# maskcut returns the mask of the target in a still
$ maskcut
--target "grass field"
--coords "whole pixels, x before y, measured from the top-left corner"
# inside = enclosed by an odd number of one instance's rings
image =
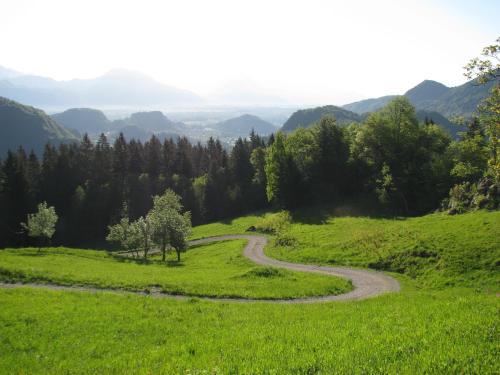
[[[295,213],[290,231],[299,241],[293,248],[267,247],[266,254],[292,261],[379,267],[401,273],[402,291],[362,301],[324,303],[307,305],[287,305],[267,303],[209,302],[196,299],[181,301],[131,295],[36,290],[28,288],[0,291],[0,373],[71,373],[258,374],[416,374],[498,374],[500,351],[499,247],[500,212],[479,212],[456,216],[436,214],[403,220],[323,216],[309,219],[307,212]],[[241,233],[263,217],[256,215],[194,228],[193,238],[230,233]],[[186,264],[205,250],[214,258],[218,243],[183,254]],[[241,255],[241,241],[223,243]],[[206,267],[206,274],[217,274],[220,268]]]
[[[404,274],[416,281],[416,285],[425,288],[438,288],[454,286],[474,287],[492,292],[500,290],[500,212],[479,211],[461,215],[452,216],[442,213],[413,218],[395,219],[360,217],[336,217],[324,215],[320,221],[317,216],[311,219],[312,213],[308,210],[294,213],[294,221],[288,231],[298,240],[298,245],[291,247],[270,246],[265,250],[269,256],[298,263],[367,267]],[[229,221],[205,225],[195,228],[192,237],[204,237],[226,233],[243,233],[246,229],[262,220],[263,215],[250,215]]]
[[[129,290],[148,290],[155,286],[168,293],[196,296],[259,298],[286,298],[333,294],[339,294],[352,289],[351,284],[343,279],[320,275],[278,270],[270,273],[268,267],[258,266],[243,256],[245,240],[236,240],[215,243],[192,248],[183,254],[181,263],[173,262],[174,254],[167,264],[155,259],[147,263],[130,259],[116,258],[103,251],[59,248],[43,249],[40,254],[35,248],[19,249],[8,249],[0,251],[0,280],[6,281],[37,282],[48,282],[63,285],[89,285],[104,288],[121,288]]]
[[[0,353],[0,372],[8,374],[26,373],[75,374],[87,373],[144,374],[306,374],[324,373],[358,374],[369,373],[415,374],[422,373],[451,374],[497,374],[500,345],[497,297],[473,293],[469,291],[407,292],[358,302],[303,305],[252,304],[162,300],[140,296],[28,290],[0,290]]]

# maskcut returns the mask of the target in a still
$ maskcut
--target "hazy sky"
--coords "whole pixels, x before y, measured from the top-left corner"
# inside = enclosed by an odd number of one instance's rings
[[[435,0],[320,1],[226,0],[133,1],[123,0],[0,0],[0,65],[22,71],[58,79],[87,78],[98,76],[113,68],[123,68],[141,71],[164,83],[207,95],[215,92],[242,89],[275,95],[297,103],[340,104],[362,98],[402,92],[425,79],[438,80],[448,85],[457,85],[464,82],[462,67],[486,45],[492,43],[500,34],[500,26],[497,18],[500,13],[500,0]]]

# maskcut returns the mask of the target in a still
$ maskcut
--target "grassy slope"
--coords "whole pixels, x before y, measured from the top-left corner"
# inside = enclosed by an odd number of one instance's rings
[[[291,232],[299,241],[299,245],[294,249],[274,247],[267,250],[270,256],[296,262],[349,265],[374,268],[403,273],[416,280],[418,287],[445,287],[454,285],[472,287],[498,292],[500,284],[500,212],[488,212],[480,211],[462,215],[452,216],[444,214],[436,214],[402,220],[397,220],[362,218],[328,218],[325,224],[292,224]]]
[[[0,372],[59,373],[199,373],[205,369],[209,373],[382,373],[403,374],[426,373],[460,373],[497,374],[500,350],[499,317],[500,300],[491,290],[497,292],[498,269],[484,266],[483,260],[498,257],[497,234],[498,213],[477,213],[453,217],[434,215],[402,221],[371,219],[324,219],[328,224],[294,224],[292,229],[300,238],[300,245],[295,250],[272,248],[267,252],[296,260],[312,260],[328,263],[335,256],[335,263],[365,265],[380,257],[371,254],[370,248],[383,250],[382,259],[416,245],[447,255],[440,258],[441,265],[424,265],[427,274],[405,278],[402,292],[362,301],[306,305],[278,305],[263,303],[248,304],[161,300],[144,297],[103,294],[68,293],[33,290],[0,290]],[[256,215],[196,228],[193,237],[242,232],[259,219]],[[461,263],[478,265],[462,279],[452,265]],[[322,247],[320,251],[313,252],[312,242]],[[313,231],[313,236],[307,237],[306,228]],[[456,284],[477,288],[457,288]]]
[[[132,260],[117,259],[102,251],[57,248],[43,249],[39,255],[36,249],[9,249],[0,251],[0,280],[9,281],[19,280],[27,282],[32,281],[52,282],[59,284],[80,284],[111,288],[117,287],[134,290],[145,290],[156,286],[169,293],[205,296],[261,298],[287,298],[305,296],[332,294],[339,294],[352,288],[349,283],[341,279],[325,276],[280,270],[273,273],[266,272],[267,267],[257,266],[242,255],[244,240],[222,242],[196,247],[183,254],[181,263],[170,261],[168,266],[159,261],[146,264]]]
[[[335,217],[324,215],[320,218],[309,210],[296,213],[290,231],[298,240],[299,244],[293,248],[269,246],[265,251],[270,257],[301,263],[370,267],[388,271],[403,273],[416,281],[417,286],[426,288],[433,287],[463,286],[492,291],[500,290],[500,212],[479,211],[462,215],[450,216],[442,213],[407,219],[391,219],[360,217]],[[250,215],[232,220],[195,227],[192,237],[203,237],[228,233],[241,233],[262,219],[263,215]]]
[[[68,292],[26,290],[0,290],[0,353],[0,373],[70,373],[188,374],[271,373],[275,374],[354,373],[390,373],[395,374],[442,373],[491,374],[497,371],[499,349],[498,316],[498,297],[457,291],[440,291],[432,293],[412,292],[389,295],[359,302],[304,305],[277,305],[261,303],[252,304],[162,300],[146,297]]]

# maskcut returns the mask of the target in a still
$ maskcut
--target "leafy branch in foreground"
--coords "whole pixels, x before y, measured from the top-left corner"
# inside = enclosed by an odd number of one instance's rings
[[[463,74],[469,79],[473,79],[477,78],[477,82],[480,84],[484,84],[492,80],[498,80],[500,77],[500,59],[499,55],[500,51],[500,36],[496,40],[496,44],[491,45],[484,48],[481,54],[482,58],[478,57],[471,59],[468,64],[463,68],[467,71]]]

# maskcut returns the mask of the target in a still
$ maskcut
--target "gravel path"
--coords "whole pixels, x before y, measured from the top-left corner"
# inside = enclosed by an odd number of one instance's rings
[[[191,241],[189,245],[195,245],[227,240],[246,239],[248,242],[244,250],[244,255],[257,264],[283,268],[295,271],[317,273],[340,277],[351,280],[355,290],[340,295],[287,299],[258,299],[224,298],[201,297],[167,294],[158,289],[154,289],[149,292],[135,292],[118,289],[106,289],[81,286],[64,286],[49,284],[42,284],[0,283],[0,288],[9,288],[28,287],[56,290],[96,292],[110,292],[124,294],[132,293],[133,294],[148,295],[159,298],[172,298],[182,300],[194,298],[213,301],[261,302],[288,303],[308,303],[365,299],[389,292],[397,292],[401,289],[398,281],[382,273],[373,271],[343,267],[334,267],[307,265],[282,261],[267,257],[264,253],[264,248],[267,243],[267,237],[256,235],[224,235]]]

